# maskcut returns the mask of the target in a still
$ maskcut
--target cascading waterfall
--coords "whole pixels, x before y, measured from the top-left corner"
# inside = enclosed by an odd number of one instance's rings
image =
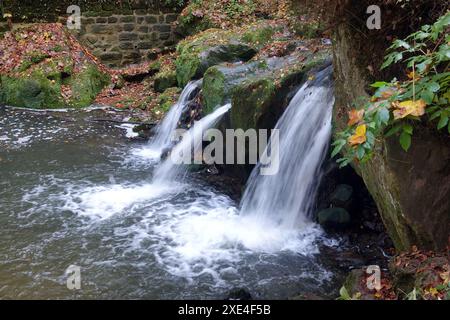
[[[173,149],[170,156],[157,168],[154,177],[154,181],[166,181],[173,180],[184,175],[187,171],[186,165],[179,164],[185,159],[191,160],[194,151],[194,153],[201,151],[203,134],[208,129],[214,126],[221,118],[224,114],[230,110],[232,104],[228,104],[218,108],[212,113],[204,117],[198,121],[182,136],[181,140]]]
[[[198,80],[189,82],[183,90],[181,94],[177,103],[171,107],[171,108],[160,124],[155,128],[155,136],[151,139],[149,147],[146,148],[146,154],[149,153],[156,158],[159,158],[164,149],[170,146],[172,136],[177,126],[181,116],[187,105],[191,99],[193,93],[202,85],[202,80]]]
[[[280,155],[279,172],[274,175],[260,175],[261,164],[257,165],[253,171],[247,185],[241,204],[241,215],[253,217],[257,220],[266,223],[274,224],[282,228],[298,228],[310,223],[309,215],[313,206],[318,185],[320,181],[320,168],[325,156],[331,133],[332,108],[334,101],[332,85],[332,68],[328,67],[317,74],[314,80],[306,84],[299,90],[278,122],[276,126],[280,133],[279,146]],[[270,151],[271,140],[268,146]],[[269,152],[266,147],[265,153]]]

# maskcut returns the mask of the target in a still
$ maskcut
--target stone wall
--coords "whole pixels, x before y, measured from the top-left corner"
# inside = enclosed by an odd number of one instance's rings
[[[83,16],[81,20],[81,30],[77,33],[78,37],[82,43],[92,50],[93,54],[100,58],[104,63],[111,66],[115,66],[141,62],[146,59],[153,58],[157,52],[169,47],[174,46],[178,40],[178,38],[174,30],[173,23],[177,18],[177,13],[149,13],[145,10],[135,10],[133,14],[127,15],[93,16]]]
[[[179,40],[172,22],[176,21],[181,8],[166,6],[163,1],[153,0],[113,0],[109,1],[105,0],[96,1],[91,0],[6,0],[3,1],[4,11],[13,14],[13,23],[15,27],[19,26],[24,23],[53,22],[59,22],[66,24],[68,15],[66,11],[68,6],[74,4],[79,6],[81,10],[81,29],[73,31],[81,42],[106,64],[110,66],[118,66],[136,63],[155,57],[158,52],[169,49],[175,45]],[[1,21],[0,29],[6,27],[6,23]]]

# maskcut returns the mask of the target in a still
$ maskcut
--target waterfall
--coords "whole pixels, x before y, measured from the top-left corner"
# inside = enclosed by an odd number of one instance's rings
[[[198,121],[185,133],[183,135],[180,142],[173,148],[170,155],[156,170],[154,177],[154,181],[164,181],[173,180],[184,175],[187,171],[187,166],[179,163],[184,159],[192,160],[192,155],[198,155],[202,150],[203,135],[206,130],[213,127],[221,118],[224,114],[230,110],[232,104],[228,104],[218,108],[212,113],[204,117]]]
[[[332,69],[329,67],[315,75],[315,79],[301,87],[294,97],[276,126],[280,133],[279,146],[280,158],[278,174],[272,175],[260,175],[261,163],[255,167],[249,179],[241,204],[241,215],[253,217],[259,221],[277,225],[283,228],[297,228],[310,222],[309,216],[315,201],[315,197],[321,174],[321,165],[325,157],[331,134],[332,107],[334,102],[334,98],[332,86]],[[269,152],[272,141],[270,141],[264,153]]]
[[[201,86],[202,80],[198,80],[189,82],[183,90],[177,103],[172,106],[170,110],[159,125],[154,129],[156,130],[155,135],[150,142],[149,150],[157,157],[161,157],[160,156],[164,149],[170,145],[172,136],[175,129],[176,129],[181,116],[187,105],[191,99],[194,92]]]

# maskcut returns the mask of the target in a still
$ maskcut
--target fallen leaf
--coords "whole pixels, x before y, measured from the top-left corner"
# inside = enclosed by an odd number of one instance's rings
[[[417,116],[421,116],[425,114],[425,110],[426,104],[424,100],[421,99],[416,101],[409,100],[402,102],[395,102],[391,105],[396,109],[393,112],[395,120],[396,119],[401,119],[407,117],[408,115]]]
[[[352,126],[355,124],[359,123],[363,118],[363,117],[365,110],[363,109],[358,110],[354,109],[353,109],[348,113],[349,117],[348,126]]]
[[[355,134],[350,137],[349,136],[348,142],[350,145],[351,146],[359,145],[364,143],[365,141],[366,143],[366,132],[367,128],[365,124],[358,126],[355,131]]]

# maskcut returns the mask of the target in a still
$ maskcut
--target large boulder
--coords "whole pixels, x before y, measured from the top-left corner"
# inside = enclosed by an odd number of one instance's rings
[[[284,57],[263,58],[243,64],[224,64],[210,68],[205,74],[203,81],[202,97],[203,103],[203,114],[211,113],[217,106],[230,102],[232,106],[231,111],[223,117],[218,126],[224,133],[226,129],[241,129],[245,131],[249,129],[273,129],[276,123],[288,105],[290,100],[303,83],[308,80],[310,73],[329,64],[329,53],[325,50],[314,54],[310,52],[296,52]],[[223,170],[244,182],[253,168],[252,165],[226,165]]]
[[[407,250],[416,244],[419,248],[436,249],[443,249],[448,245],[450,229],[450,137],[418,124],[415,129],[411,148],[407,153],[401,149],[395,136],[388,139],[380,138],[371,160],[363,164],[354,164],[355,169],[362,177],[368,189],[376,202],[384,224],[397,249],[401,251]],[[334,112],[335,133],[346,127],[347,114],[353,103],[362,97],[368,97],[367,87],[373,80],[369,71],[377,69],[384,54],[386,44],[375,40],[380,35],[374,31],[369,38],[360,38],[345,20],[334,28],[334,58],[336,85],[336,104]],[[363,56],[373,60],[362,60]],[[406,34],[412,31],[407,29]]]
[[[223,63],[245,62],[253,58],[262,47],[272,40],[272,38],[277,28],[271,25],[261,24],[227,30],[215,29],[210,29],[188,38],[180,42],[177,47],[177,51],[178,57],[176,61],[176,66],[178,85],[183,88],[191,79],[198,79],[202,77],[208,68]]]

